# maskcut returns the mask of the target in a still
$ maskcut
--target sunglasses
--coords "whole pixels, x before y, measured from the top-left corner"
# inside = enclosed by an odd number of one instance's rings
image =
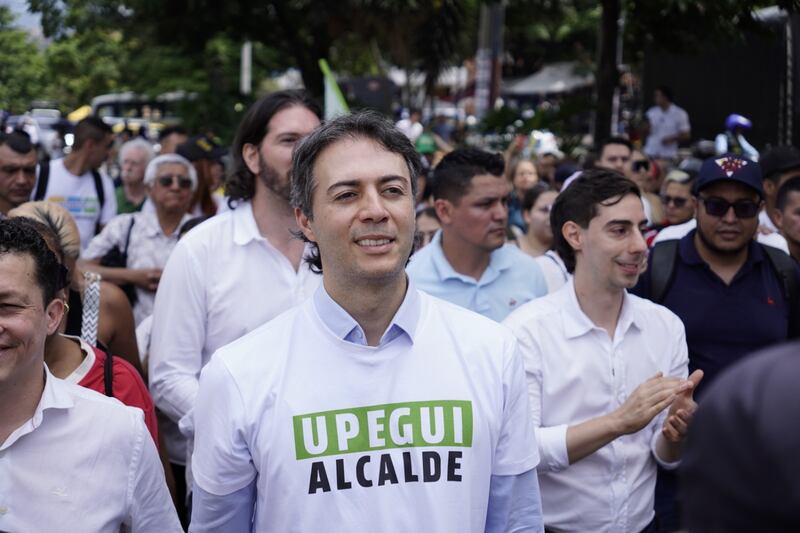
[[[163,187],[171,187],[177,179],[178,186],[182,189],[188,189],[192,187],[192,180],[186,176],[180,175],[167,175],[163,176],[157,176],[156,181]]]
[[[635,172],[646,171],[650,171],[650,162],[646,160],[638,160],[632,162],[632,170]]]
[[[666,195],[662,195],[661,200],[664,205],[667,206],[671,203],[677,208],[682,208],[688,203],[688,198],[681,197],[677,197]]]
[[[721,217],[725,215],[731,207],[733,207],[735,216],[740,219],[745,218],[751,218],[756,217],[760,209],[760,203],[752,200],[739,200],[732,203],[721,198],[713,197],[701,197],[700,199],[703,203],[708,214],[715,217]]]

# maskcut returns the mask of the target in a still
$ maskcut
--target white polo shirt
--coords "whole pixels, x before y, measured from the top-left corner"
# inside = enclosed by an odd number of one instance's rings
[[[650,126],[650,133],[647,137],[644,152],[652,158],[673,159],[677,157],[678,143],[662,144],[662,140],[666,137],[670,137],[685,132],[690,132],[690,124],[687,112],[675,104],[670,104],[666,111],[659,106],[653,106],[645,113]]]
[[[304,261],[297,272],[288,259],[259,233],[250,203],[242,203],[237,208],[214,217],[186,234],[173,251],[162,274],[155,300],[149,362],[150,391],[158,408],[177,423],[190,412],[194,405],[200,372],[215,351],[311,296],[322,278],[311,272]],[[187,418],[187,431],[191,431],[191,418]]]
[[[142,411],[91,390],[56,378],[44,367],[46,380],[43,393],[32,418],[11,434],[0,446],[0,531],[18,532],[47,531],[114,533],[125,531],[160,533],[182,531],[166,485],[163,469],[152,439],[144,423]]]
[[[116,215],[104,228],[100,233],[92,239],[81,257],[88,259],[100,259],[115,246],[124,251],[129,229],[131,234],[128,243],[127,269],[163,269],[178,240],[180,226],[191,217],[186,213],[172,234],[166,235],[162,229],[155,211],[148,211]],[[155,299],[155,292],[136,286],[137,300],[133,308],[135,323],[137,327],[146,317],[151,316]]]
[[[666,410],[637,433],[620,437],[574,464],[569,464],[566,441],[567,427],[611,412],[623,404],[637,386],[658,373],[686,378],[688,371],[688,354],[683,323],[665,307],[626,293],[613,341],[604,329],[598,327],[584,314],[575,295],[574,282],[570,281],[556,292],[525,305],[510,315],[504,322],[514,333],[519,341],[527,377],[531,420],[535,426],[541,461],[538,469],[545,526],[556,531],[639,532],[653,520],[656,462],[670,469],[678,464],[665,464],[655,456],[655,444],[666,415]]]
[[[491,475],[511,476],[530,471],[538,463],[538,454],[527,412],[523,371],[515,340],[508,330],[485,318],[411,288],[378,348],[344,340],[347,329],[320,317],[315,297],[217,352],[203,372],[195,415],[196,443],[193,459],[195,483],[207,493],[229,495],[255,481],[257,495],[253,530],[261,532],[306,531],[369,531],[394,532],[423,531],[484,532]]]

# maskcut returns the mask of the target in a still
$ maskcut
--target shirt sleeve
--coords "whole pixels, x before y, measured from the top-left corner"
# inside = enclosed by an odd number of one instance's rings
[[[82,257],[89,260],[98,259],[102,257],[115,246],[122,248],[125,235],[123,233],[127,231],[127,228],[130,223],[130,217],[124,215],[113,218],[103,229],[100,233],[92,238],[86,249],[82,254]]]
[[[503,374],[503,391],[504,395],[503,418],[500,435],[496,446],[492,474],[505,476],[519,474],[535,468],[539,461],[539,454],[532,425],[528,416],[528,404],[525,392],[525,381],[522,362],[515,340],[511,339],[506,349],[505,366]]]
[[[527,385],[529,412],[529,419],[535,430],[535,434],[540,460],[538,467],[539,471],[560,471],[566,469],[569,465],[568,453],[566,441],[566,434],[568,426],[564,424],[556,426],[546,427],[542,426],[542,361],[541,348],[532,335],[519,321],[525,318],[516,311],[503,323],[512,329],[519,343],[519,348],[522,358]]]
[[[113,181],[108,176],[101,174],[101,180],[104,191],[104,203],[99,221],[101,225],[107,224],[111,219],[117,215],[117,204]]]
[[[126,361],[119,357],[114,357],[114,396],[127,405],[137,407],[143,411],[145,425],[157,446],[158,441],[158,424],[153,401],[139,373]]]
[[[225,496],[244,488],[256,478],[257,472],[253,463],[248,444],[248,431],[246,422],[245,405],[235,381],[222,360],[224,356],[217,352],[201,374],[197,403],[194,409],[194,451],[192,457],[193,474],[196,485],[213,495]]]
[[[491,476],[489,499],[487,509],[486,533],[525,532],[544,532],[544,527],[540,494],[537,474],[535,469],[515,476]]]
[[[206,282],[199,262],[183,240],[176,246],[163,271],[155,299],[149,361],[150,390],[157,407],[176,423],[190,412],[194,404],[198,386],[198,379],[203,363],[203,351],[206,333],[206,302],[204,290]]]
[[[685,329],[683,324],[678,317],[667,311],[670,315],[671,327],[669,327],[670,334],[668,338],[672,345],[671,356],[669,360],[669,368],[665,370],[665,375],[675,376],[684,379],[688,378],[688,349],[685,334]],[[664,461],[658,456],[656,444],[669,410],[669,407],[660,413],[651,424],[652,430],[651,443],[651,451],[654,458],[661,467],[668,470],[674,470],[679,466],[680,460],[673,462],[668,462]]]
[[[194,533],[249,533],[252,529],[252,520],[255,503],[255,480],[245,487],[225,496],[218,496],[207,492],[195,484],[192,493],[192,515],[189,532]]]
[[[679,117],[678,124],[678,131],[682,133],[687,132],[685,133],[690,133],[690,123],[688,114],[685,110],[681,110]]]
[[[130,462],[129,491],[129,503],[130,515],[127,521],[132,532],[143,533],[183,532],[166,484],[163,468],[154,444],[147,432],[140,413],[136,411],[131,414],[136,417],[134,444],[134,452]]]

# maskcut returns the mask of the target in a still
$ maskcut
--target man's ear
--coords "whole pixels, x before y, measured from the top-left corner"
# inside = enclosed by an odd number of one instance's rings
[[[567,242],[576,252],[580,250],[582,246],[582,240],[583,234],[579,225],[573,221],[568,221],[563,224],[561,231],[563,236]]]
[[[244,161],[248,168],[254,175],[258,175],[260,171],[259,151],[258,146],[247,142],[242,148],[242,156]]]
[[[55,298],[46,306],[45,311],[47,318],[47,335],[50,336],[56,332],[64,316],[65,308],[65,302],[60,298]]]
[[[294,212],[297,223],[306,239],[313,242],[317,242],[314,231],[311,225],[311,219],[308,218],[299,207],[295,207]]]
[[[434,201],[434,208],[441,225],[448,225],[452,223],[452,211],[454,206],[450,201],[445,199],[439,198]]]
[[[783,218],[782,212],[777,208],[773,208],[772,213],[775,224],[779,231],[783,230],[782,226]]]

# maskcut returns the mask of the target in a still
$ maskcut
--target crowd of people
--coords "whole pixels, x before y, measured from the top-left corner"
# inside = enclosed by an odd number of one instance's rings
[[[691,137],[688,115],[659,87],[643,148],[620,136],[604,139],[590,156],[572,159],[552,143],[536,148],[531,159],[516,140],[504,154],[451,145],[446,130],[424,128],[417,113],[397,124],[366,110],[323,122],[320,106],[303,91],[277,91],[256,101],[243,117],[229,151],[205,134],[191,137],[178,127],[163,131],[157,145],[138,137],[120,144],[104,121],[90,116],[76,124],[73,150],[62,159],[38,163],[37,148],[23,130],[0,134],[0,531],[236,532],[241,531],[538,531],[555,532],[800,531],[800,434],[791,423],[800,406],[795,384],[800,375],[800,207],[800,149],[774,146],[757,156],[736,150],[703,159],[678,149]],[[107,173],[112,149],[118,172]]]

